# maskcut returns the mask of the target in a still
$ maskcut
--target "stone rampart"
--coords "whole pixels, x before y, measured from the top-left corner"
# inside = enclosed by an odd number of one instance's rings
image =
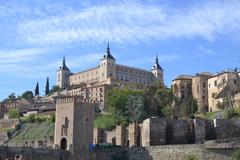
[[[239,138],[240,136],[240,119],[215,119],[214,122],[215,129],[216,135],[216,139],[220,139],[235,138]]]
[[[71,160],[72,158],[70,153],[66,151],[57,150],[39,149],[35,149],[28,147],[14,147],[0,146],[0,160],[10,159],[14,159],[15,156],[20,154],[27,160],[65,160]]]
[[[97,160],[114,160],[114,158],[133,160],[185,160],[190,158],[200,160],[228,160],[232,159],[230,157],[234,150],[239,148],[239,146],[237,147],[231,148],[233,147],[228,148],[227,146],[233,146],[230,144],[218,144],[218,147],[214,148],[207,148],[205,144],[186,144],[184,145],[168,145],[154,146],[142,148],[111,149],[105,150],[96,150],[95,155],[96,158],[97,156]]]

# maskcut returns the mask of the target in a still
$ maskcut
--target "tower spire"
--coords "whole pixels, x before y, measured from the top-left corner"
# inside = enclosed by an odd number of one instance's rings
[[[69,70],[67,66],[66,65],[65,54],[63,57],[62,65],[62,69],[64,69]]]
[[[154,63],[153,69],[158,69],[163,70],[159,64],[158,55],[159,54],[156,54],[155,65]]]
[[[106,55],[104,57],[106,58],[115,59],[111,54],[109,42],[108,43],[106,50],[107,48],[106,53]]]
[[[63,57],[62,65],[63,67],[66,66],[65,59],[65,54]]]

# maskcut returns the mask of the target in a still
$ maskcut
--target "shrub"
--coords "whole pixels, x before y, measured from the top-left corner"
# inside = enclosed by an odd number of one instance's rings
[[[235,109],[229,109],[225,111],[225,114],[226,118],[236,118],[240,117],[240,113]]]
[[[240,160],[240,149],[236,150],[231,154],[231,160]]]
[[[197,156],[193,154],[189,154],[185,156],[184,159],[185,160],[197,160]]]
[[[9,118],[12,119],[16,118],[20,118],[20,114],[19,114],[18,110],[13,108],[14,109],[9,109],[8,112]]]
[[[30,123],[34,123],[36,120],[36,115],[35,114],[31,114],[27,117],[26,121]]]

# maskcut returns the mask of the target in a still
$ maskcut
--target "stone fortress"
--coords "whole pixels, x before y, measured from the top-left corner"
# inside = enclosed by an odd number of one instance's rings
[[[112,55],[110,51],[109,42],[105,54],[101,60],[98,66],[87,70],[76,73],[71,73],[70,69],[66,66],[65,56],[63,60],[62,65],[57,72],[57,84],[60,88],[65,89],[68,95],[77,95],[82,96],[86,99],[97,102],[102,106],[106,105],[105,104],[106,96],[108,91],[115,85],[123,85],[129,83],[135,82],[140,83],[147,85],[152,83],[156,80],[159,80],[163,82],[163,69],[159,64],[158,57],[156,57],[154,65],[150,71],[133,67],[117,64],[115,59]]]
[[[237,88],[237,74],[240,75],[240,73],[239,72],[231,71],[224,71],[215,75],[211,73],[205,72],[201,73],[197,73],[195,76],[187,75],[181,75],[172,81],[173,91],[175,95],[176,96],[180,98],[187,98],[192,95],[197,101],[198,105],[198,111],[201,112],[210,112],[219,110],[218,105],[220,103],[223,101],[223,98],[219,97],[222,93],[224,89],[227,85],[229,85],[233,91]],[[236,104],[240,105],[240,98],[239,94],[235,94],[234,100]]]

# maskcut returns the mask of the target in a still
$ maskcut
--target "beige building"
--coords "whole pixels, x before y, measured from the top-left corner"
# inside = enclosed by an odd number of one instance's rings
[[[196,74],[192,79],[192,93],[193,97],[197,100],[198,106],[198,112],[207,112],[208,110],[208,79],[214,76],[213,75],[213,74],[206,72],[204,73]]]
[[[223,99],[218,97],[220,96],[219,95],[227,85],[230,85],[232,90],[234,91],[237,87],[236,86],[237,81],[236,80],[237,74],[238,73],[234,72],[226,71],[228,72],[224,72],[220,73],[209,79],[208,80],[208,99],[209,111],[214,111],[218,110],[218,104],[222,102]]]
[[[59,148],[63,150],[68,150],[74,155],[74,159],[83,160],[89,159],[89,152],[88,148],[89,144],[92,144],[93,136],[93,130],[94,108],[93,103],[83,102],[83,97],[75,96],[65,96],[63,97],[58,97],[56,104],[56,112],[55,131],[54,142],[55,148]]]
[[[193,76],[187,75],[180,75],[180,76],[173,80],[172,84],[173,88],[173,91],[176,97],[183,98],[188,98],[192,93],[192,80]]]
[[[202,72],[204,73],[198,73],[194,76],[188,75],[182,75],[173,80],[173,84],[172,82],[174,95],[180,98],[187,98],[191,95],[197,100],[198,106],[198,111],[201,112],[207,112],[208,110],[208,86],[207,88],[209,78],[213,77],[213,74],[206,72]]]
[[[65,59],[64,57],[62,65],[57,72],[57,85],[63,89],[67,89],[67,94],[72,95],[80,95],[87,99],[97,102],[103,106],[104,106],[106,97],[106,93],[110,90],[112,86],[117,85],[123,85],[127,83],[134,82],[141,83],[147,85],[152,84],[155,80],[159,80],[163,82],[163,70],[159,64],[157,56],[155,62],[150,71],[138,68],[121,65],[116,63],[116,59],[111,55],[109,44],[107,48],[106,53],[100,61],[99,65],[93,68],[83,71],[76,73],[71,73],[69,69],[66,65]]]

